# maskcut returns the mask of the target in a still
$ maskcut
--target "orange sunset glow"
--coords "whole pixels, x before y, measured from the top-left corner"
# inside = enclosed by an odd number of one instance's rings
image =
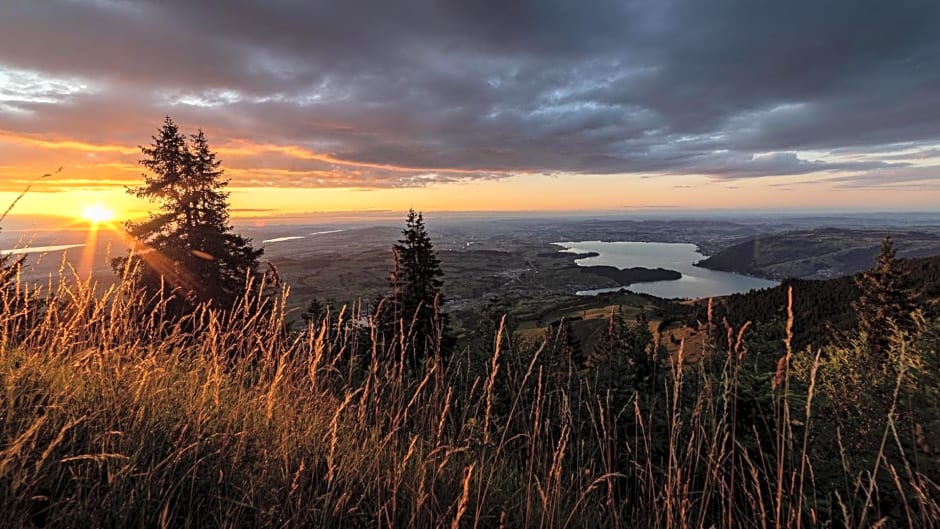
[[[296,6],[285,11],[308,22],[291,43],[269,41],[248,22],[257,16],[272,22],[292,19],[278,10],[250,14],[236,10],[206,27],[177,23],[172,36],[163,36],[149,20],[179,18],[170,6],[147,1],[126,9],[110,2],[73,2],[60,6],[54,32],[61,41],[47,41],[28,24],[42,18],[43,8],[29,4],[3,16],[0,52],[0,200],[9,202],[29,185],[14,214],[81,216],[86,203],[101,200],[120,219],[141,217],[148,207],[124,191],[141,183],[140,151],[165,115],[171,115],[186,131],[204,130],[229,179],[234,217],[291,215],[320,212],[422,209],[428,211],[497,210],[517,211],[756,210],[931,210],[940,202],[940,130],[936,118],[936,91],[928,91],[931,50],[914,32],[895,48],[859,42],[857,70],[846,66],[823,41],[809,47],[803,61],[792,62],[784,49],[751,61],[741,58],[737,70],[715,59],[725,50],[774,50],[761,31],[739,36],[749,44],[716,39],[713,55],[704,56],[672,38],[687,13],[653,10],[629,21],[638,29],[623,36],[617,11],[595,21],[594,47],[582,46],[578,28],[552,30],[559,47],[552,63],[539,62],[549,44],[535,37],[525,45],[498,40],[487,49],[483,36],[445,12],[411,13],[451,28],[452,36],[407,30],[390,21],[380,42],[342,17],[320,19]],[[321,26],[346,30],[327,47],[306,37]],[[115,40],[99,27],[120,27],[138,38]],[[746,64],[778,65],[761,76]],[[421,42],[412,54],[389,53],[397,44],[409,49]],[[701,13],[698,19],[727,22],[715,13]],[[870,72],[883,72],[885,82],[873,82]],[[803,64],[804,70],[783,71],[787,64]],[[161,41],[159,55],[146,43]],[[61,172],[39,178],[58,166]]]

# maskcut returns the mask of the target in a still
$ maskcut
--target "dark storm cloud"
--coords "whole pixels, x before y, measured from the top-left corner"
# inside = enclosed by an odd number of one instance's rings
[[[142,144],[165,112],[185,124],[201,125],[217,143],[241,140],[274,145],[292,145],[331,156],[331,161],[301,159],[275,162],[262,151],[239,166],[241,173],[263,175],[266,168],[280,169],[256,184],[402,186],[476,178],[496,178],[515,173],[695,173],[726,179],[847,171],[868,183],[903,173],[934,180],[936,173],[911,166],[908,158],[839,162],[812,160],[797,151],[846,152],[890,151],[899,144],[933,153],[940,138],[940,3],[933,1],[799,1],[781,2],[672,0],[594,1],[527,0],[515,1],[404,0],[399,2],[271,0],[39,0],[3,3],[0,9],[0,64],[20,77],[0,77],[0,129],[35,134],[53,133],[90,142]],[[11,86],[33,86],[25,94]]]

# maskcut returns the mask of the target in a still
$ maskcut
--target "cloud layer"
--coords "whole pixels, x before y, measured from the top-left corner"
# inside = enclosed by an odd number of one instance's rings
[[[940,145],[940,4],[934,0],[869,1],[637,0],[405,0],[390,2],[355,0],[40,0],[0,4],[0,137],[12,142],[83,142],[108,152],[107,161],[135,172],[133,146],[144,143],[166,113],[186,126],[202,126],[222,154],[230,173],[241,185],[398,187],[526,173],[701,174],[725,180],[785,175],[834,174],[845,185],[940,179],[936,165],[916,161]]]

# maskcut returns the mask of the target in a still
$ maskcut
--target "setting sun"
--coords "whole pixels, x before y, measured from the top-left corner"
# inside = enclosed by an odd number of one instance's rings
[[[84,208],[81,215],[83,218],[95,224],[107,222],[113,220],[114,216],[114,211],[99,203],[97,204],[89,205]]]

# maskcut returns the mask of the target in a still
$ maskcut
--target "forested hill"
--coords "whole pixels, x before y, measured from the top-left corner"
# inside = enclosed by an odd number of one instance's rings
[[[882,238],[886,235],[885,231],[852,230],[831,228],[759,236],[727,248],[697,264],[705,268],[779,279],[792,278],[822,279],[850,275],[869,268],[878,252]],[[900,258],[913,258],[940,254],[940,235],[926,231],[895,232],[890,233]]]
[[[830,341],[834,333],[851,329],[857,319],[851,304],[860,296],[853,275],[827,280],[788,279],[777,287],[728,296],[717,300],[714,307],[714,317],[717,322],[726,317],[730,325],[739,326],[746,321],[751,321],[768,332],[780,335],[771,337],[781,339],[786,318],[788,288],[793,286],[794,310],[794,346],[800,348],[810,345],[819,346]],[[908,287],[916,295],[919,305],[929,317],[940,314],[940,254],[929,257],[899,260],[898,268],[907,278]],[[705,302],[698,302],[693,318],[705,321]]]

